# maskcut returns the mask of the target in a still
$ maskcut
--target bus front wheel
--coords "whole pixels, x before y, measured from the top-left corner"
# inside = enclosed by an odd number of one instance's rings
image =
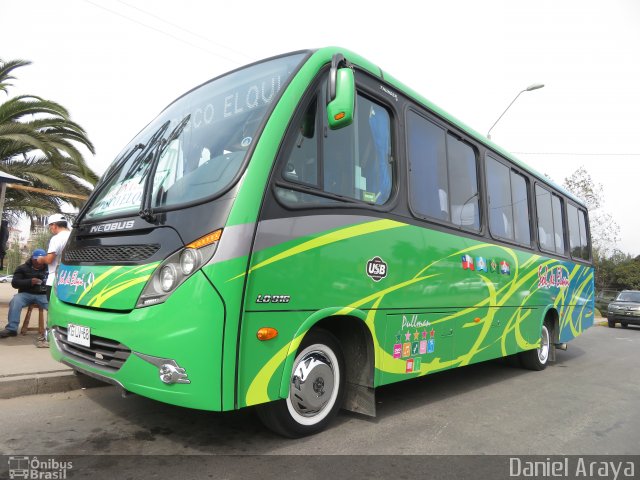
[[[542,324],[540,343],[540,347],[536,349],[525,351],[520,353],[521,362],[524,368],[539,371],[545,369],[549,361],[551,350],[551,341],[553,333],[553,328],[551,323],[547,320]]]
[[[296,438],[316,433],[325,428],[341,407],[344,389],[344,361],[340,346],[336,338],[330,333],[324,330],[319,329],[310,332],[303,341],[295,359],[289,382],[289,393],[286,399],[255,406],[260,419],[269,429],[287,437]]]

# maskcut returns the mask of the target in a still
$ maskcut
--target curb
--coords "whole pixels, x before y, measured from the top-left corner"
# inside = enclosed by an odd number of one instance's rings
[[[8,377],[0,378],[0,399],[8,399],[28,395],[58,393],[81,389],[109,386],[108,384],[82,374],[77,374],[72,371],[66,370],[56,371],[27,375],[19,375]]]

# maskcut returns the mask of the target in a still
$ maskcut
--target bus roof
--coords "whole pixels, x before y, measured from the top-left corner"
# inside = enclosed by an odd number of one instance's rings
[[[559,191],[580,205],[586,208],[585,202],[565,188],[557,184],[525,163],[509,152],[433,103],[414,90],[384,71],[379,67],[357,54],[346,49],[337,47],[327,47],[316,50],[314,56],[322,56],[326,61],[330,61],[332,56],[337,53],[341,53],[351,63],[394,86],[404,94],[463,131],[471,137],[485,146],[508,159],[519,167],[535,176],[540,181]]]

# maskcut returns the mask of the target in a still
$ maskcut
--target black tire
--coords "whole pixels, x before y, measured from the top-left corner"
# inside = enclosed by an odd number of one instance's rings
[[[330,332],[317,328],[307,334],[297,352],[290,378],[290,388],[288,398],[255,406],[256,413],[265,426],[278,434],[291,438],[298,438],[316,433],[326,428],[341,407],[344,393],[345,373],[343,355],[338,341]]]
[[[616,322],[611,320],[608,320],[608,327],[611,328],[615,328]]]
[[[523,368],[531,370],[540,371],[545,369],[549,361],[552,346],[553,332],[553,326],[549,320],[545,320],[542,326],[541,333],[541,344],[539,348],[519,353]]]
[[[626,329],[627,327],[628,329],[628,322],[621,322],[621,327]]]

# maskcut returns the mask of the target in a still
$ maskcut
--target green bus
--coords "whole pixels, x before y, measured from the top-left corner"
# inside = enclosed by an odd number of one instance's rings
[[[586,208],[582,202],[357,54],[334,47],[281,55],[232,71],[191,90],[168,106],[129,143],[105,173],[78,216],[57,272],[50,306],[51,350],[53,357],[76,370],[155,400],[195,409],[226,411],[253,406],[261,420],[277,433],[292,437],[307,435],[325,428],[339,408],[375,416],[375,387],[513,354],[527,368],[542,371],[560,349],[594,323],[594,279]]]

